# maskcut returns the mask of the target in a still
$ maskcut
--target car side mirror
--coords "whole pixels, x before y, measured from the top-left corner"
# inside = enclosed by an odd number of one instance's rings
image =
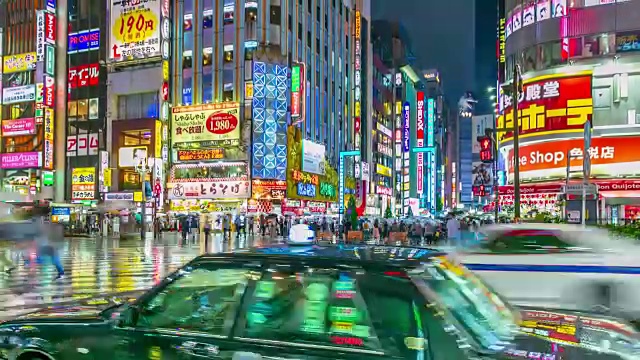
[[[140,311],[138,307],[134,305],[130,305],[125,309],[121,312],[116,322],[118,327],[134,327],[137,322],[139,315]]]

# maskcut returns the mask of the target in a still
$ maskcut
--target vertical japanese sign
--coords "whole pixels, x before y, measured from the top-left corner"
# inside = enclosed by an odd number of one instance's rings
[[[402,188],[403,214],[408,214],[409,194],[409,180],[410,158],[410,102],[405,102],[403,106],[403,130],[402,157],[401,178]]]
[[[53,170],[54,166],[54,154],[53,156],[54,148],[54,110],[50,108],[45,108],[44,113],[44,155],[43,168],[49,170]]]
[[[424,147],[425,130],[424,123],[424,92],[418,91],[416,95],[417,112],[416,117],[416,147],[420,148]],[[422,195],[424,191],[424,152],[419,152],[416,154],[417,158],[417,191],[418,195]]]
[[[359,10],[355,10],[355,22],[354,35],[355,39],[354,52],[354,123],[354,140],[355,150],[359,150],[361,142],[361,67],[361,14]]]
[[[45,17],[44,10],[40,10],[36,12],[36,54],[37,62],[44,61],[45,55]]]
[[[345,160],[343,156],[340,156],[339,163],[339,195],[338,193],[339,201],[339,214],[344,214],[344,210],[345,206],[344,201],[344,192],[345,186],[344,188],[345,176],[344,171],[345,169],[344,164]]]
[[[436,154],[435,150],[427,153],[428,187],[427,197],[432,211],[434,211],[436,206],[436,187],[437,167]],[[434,136],[435,130],[435,99],[429,98],[427,101],[427,119],[426,123],[427,141],[427,147],[433,148],[435,144]]]
[[[498,13],[497,36],[496,55],[498,67],[497,66],[498,72],[497,76],[498,84],[502,84],[505,78],[506,60],[506,31],[505,26],[506,26],[505,3],[506,0],[498,0]]]
[[[50,75],[48,76],[54,77],[55,71],[55,49],[54,47],[50,45],[46,45],[45,48],[45,74]]]
[[[305,75],[306,71],[304,63],[295,63],[292,65],[291,80],[291,117],[297,121],[293,122],[296,124],[304,121],[305,95],[304,89],[306,80]]]

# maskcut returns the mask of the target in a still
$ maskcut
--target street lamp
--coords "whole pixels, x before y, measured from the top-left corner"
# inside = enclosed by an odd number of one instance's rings
[[[491,86],[487,88],[487,92],[489,93],[493,93],[496,89],[495,87],[491,87]]]
[[[139,163],[135,167],[135,171],[139,174],[141,183],[142,198],[141,213],[141,240],[145,240],[146,230],[146,209],[147,203],[145,183],[146,183],[146,175],[153,173],[153,165],[148,164],[148,158],[145,156],[140,159]]]

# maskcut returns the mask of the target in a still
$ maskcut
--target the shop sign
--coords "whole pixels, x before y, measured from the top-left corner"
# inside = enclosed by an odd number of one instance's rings
[[[286,194],[286,181],[274,180],[252,180],[252,198],[257,199],[283,199]]]
[[[95,198],[96,169],[95,167],[85,167],[81,168],[72,168],[72,200],[91,200]]]
[[[240,121],[239,104],[234,102],[207,104],[200,105],[172,107],[172,141],[174,147],[184,149],[197,145],[203,147],[237,146],[240,141]]]
[[[132,192],[115,192],[111,193],[105,193],[104,196],[104,201],[133,201],[134,199],[134,193]]]
[[[169,184],[169,199],[222,199],[249,198],[250,194],[250,181],[219,180],[221,181],[176,182]]]

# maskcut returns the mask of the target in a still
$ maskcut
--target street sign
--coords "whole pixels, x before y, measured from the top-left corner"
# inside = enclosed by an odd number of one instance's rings
[[[577,195],[582,195],[583,193],[583,187],[584,189],[586,194],[596,194],[597,192],[597,186],[598,185],[594,184],[574,183],[576,184],[568,184],[564,186],[563,187],[564,193],[568,194]]]

